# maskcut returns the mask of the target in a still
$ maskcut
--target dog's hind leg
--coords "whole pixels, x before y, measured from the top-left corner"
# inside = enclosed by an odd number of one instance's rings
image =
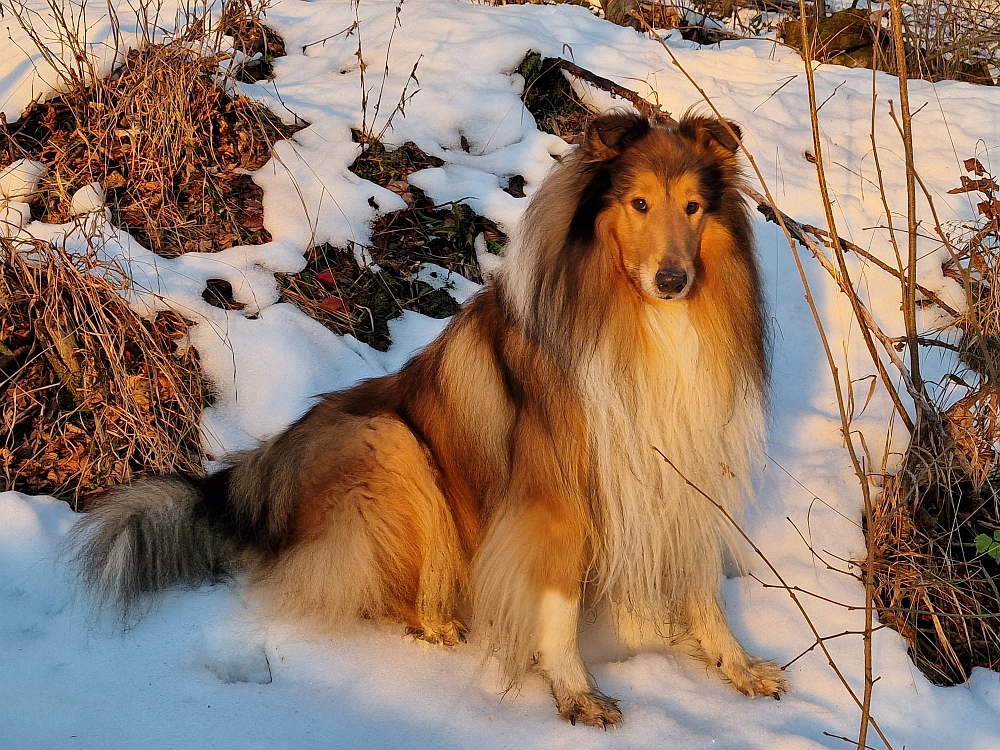
[[[435,468],[424,446],[403,422],[386,414],[369,417],[346,417],[336,422],[337,441],[330,449],[316,450],[308,481],[304,483],[294,542],[260,577],[259,583],[279,611],[293,611],[327,627],[362,617],[402,621],[409,632],[432,642],[456,643],[464,634],[465,628],[455,617],[457,599],[467,574],[466,559]]]
[[[688,634],[697,642],[704,659],[719,670],[723,678],[743,693],[752,697],[760,695],[777,697],[787,689],[787,681],[779,665],[773,662],[755,657],[746,652],[733,634],[714,593],[706,590],[689,594],[687,613]]]
[[[464,585],[466,576],[466,564],[460,545],[455,525],[447,508],[445,499],[435,484],[435,492],[430,492],[425,505],[426,524],[427,528],[415,603],[409,617],[408,632],[425,641],[451,646],[464,642],[468,629],[455,614],[459,590]]]
[[[453,517],[442,491],[438,473],[427,450],[403,422],[387,415],[369,419],[365,439],[370,451],[363,473],[365,494],[371,498],[373,506],[367,514],[367,532],[372,538],[383,580],[381,589],[389,596],[388,607],[405,622],[408,632],[430,642],[453,645],[464,639],[466,628],[455,616],[458,596],[466,575],[466,563]]]

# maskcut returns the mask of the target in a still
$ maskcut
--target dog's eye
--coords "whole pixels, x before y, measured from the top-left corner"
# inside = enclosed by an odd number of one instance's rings
[[[642,198],[635,198],[631,203],[634,209],[640,212],[646,212],[648,208],[647,202]]]
[[[701,204],[696,201],[691,201],[687,203],[685,210],[688,215],[693,215],[697,213],[701,208]]]

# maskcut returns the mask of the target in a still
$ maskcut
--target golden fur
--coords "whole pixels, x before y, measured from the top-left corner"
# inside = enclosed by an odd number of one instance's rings
[[[87,579],[100,596],[130,605],[144,592],[241,563],[249,567],[253,590],[276,611],[328,628],[357,617],[394,619],[425,639],[453,644],[466,633],[455,614],[461,601],[471,601],[473,620],[495,643],[513,681],[532,663],[549,682],[561,717],[599,726],[620,722],[617,701],[598,692],[582,663],[576,641],[580,609],[595,600],[612,601],[661,630],[684,631],[722,676],[746,694],[776,695],[786,685],[777,665],[750,657],[731,634],[718,599],[724,557],[741,552],[731,526],[660,458],[659,449],[695,483],[738,518],[760,441],[766,397],[767,359],[759,275],[732,137],[720,121],[689,115],[673,128],[654,127],[638,116],[611,113],[594,121],[582,146],[558,165],[534,194],[500,275],[463,309],[439,338],[397,373],[327,396],[288,430],[208,479],[163,479],[118,491],[88,519],[82,553]],[[176,509],[153,519],[141,496],[177,496]],[[191,543],[160,544],[168,531]]]

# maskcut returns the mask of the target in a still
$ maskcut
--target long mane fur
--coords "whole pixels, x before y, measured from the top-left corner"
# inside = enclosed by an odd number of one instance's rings
[[[582,148],[564,160],[533,197],[499,283],[519,323],[558,363],[583,407],[590,455],[587,494],[594,525],[594,544],[591,574],[598,593],[656,621],[672,618],[692,590],[717,588],[724,559],[743,561],[743,547],[733,526],[658,455],[661,451],[690,481],[739,519],[759,455],[766,406],[768,372],[766,331],[749,214],[739,190],[742,177],[734,156],[696,147],[695,131],[705,119],[688,115],[678,127],[690,139],[697,165],[675,164],[672,168],[710,168],[718,196],[702,245],[701,281],[684,302],[653,306],[624,291],[616,250],[600,232],[581,231],[605,205],[597,194],[615,190],[615,182],[644,164],[641,144],[620,160],[594,162]]]

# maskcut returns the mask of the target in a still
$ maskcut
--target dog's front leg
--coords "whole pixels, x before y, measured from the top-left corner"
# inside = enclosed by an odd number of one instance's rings
[[[787,681],[779,665],[774,662],[755,657],[746,652],[732,632],[714,592],[707,589],[691,593],[688,598],[687,618],[690,635],[696,640],[705,659],[719,670],[723,678],[734,685],[739,691],[751,697],[765,695],[777,698],[787,687]]]
[[[475,563],[473,572],[475,619],[488,624],[513,682],[517,681],[530,661],[549,684],[560,716],[575,725],[577,721],[600,727],[617,724],[622,718],[615,699],[603,695],[592,682],[580,655],[578,637],[583,564],[586,540],[585,525],[579,523],[567,501],[536,494],[506,510],[490,527]]]
[[[541,594],[538,616],[538,649],[536,655],[538,668],[549,684],[560,716],[574,724],[579,720],[588,725],[602,727],[613,726],[621,721],[622,715],[617,706],[618,701],[601,693],[592,682],[580,655],[578,641],[580,602],[579,587],[573,595],[552,587]]]
[[[589,676],[579,652],[578,630],[584,574],[592,531],[588,504],[583,489],[586,472],[586,457],[582,452],[583,440],[554,439],[550,420],[538,419],[527,407],[522,413],[515,434],[510,479],[501,502],[490,521],[473,567],[475,620],[489,625],[513,682],[531,662],[550,685],[560,716],[574,724],[578,722],[600,727],[617,724],[623,718],[615,700],[600,693]]]

